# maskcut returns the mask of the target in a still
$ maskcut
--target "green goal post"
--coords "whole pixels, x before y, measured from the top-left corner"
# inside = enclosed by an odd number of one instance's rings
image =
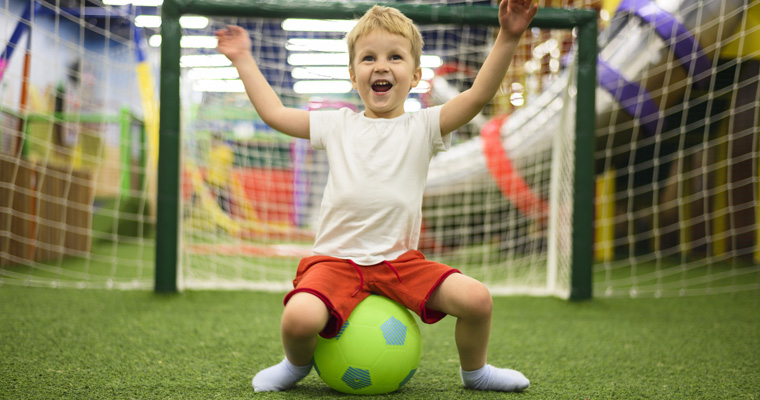
[[[180,17],[187,14],[210,16],[244,16],[248,17],[350,19],[359,18],[373,3],[283,1],[217,0],[165,0],[162,6],[160,94],[160,128],[158,174],[155,292],[177,292],[178,286],[180,231],[180,168],[181,136],[180,121],[180,76],[181,36]],[[570,286],[570,300],[590,299],[592,294],[594,176],[593,172],[597,43],[597,14],[594,10],[541,8],[532,22],[531,27],[561,29],[577,29],[578,56],[576,109],[573,232]],[[431,5],[386,3],[382,4],[396,8],[417,23],[450,24],[498,26],[498,10],[497,6]]]

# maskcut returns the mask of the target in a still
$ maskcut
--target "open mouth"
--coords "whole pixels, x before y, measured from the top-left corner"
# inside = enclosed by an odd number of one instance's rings
[[[373,91],[381,93],[389,91],[392,87],[393,86],[390,82],[382,80],[378,81],[377,81],[371,85]]]

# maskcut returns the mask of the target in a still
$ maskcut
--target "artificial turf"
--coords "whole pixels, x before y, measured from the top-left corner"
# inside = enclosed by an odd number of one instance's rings
[[[149,292],[30,288],[7,285],[0,287],[0,398],[17,399],[155,399],[350,398],[325,386],[314,372],[293,389],[283,393],[254,393],[249,383],[255,371],[282,360],[279,329],[282,293],[202,291],[163,296]],[[422,325],[423,355],[417,375],[399,391],[376,398],[411,399],[502,398],[527,399],[760,399],[760,291],[733,294],[661,299],[598,299],[575,303],[552,298],[496,297],[489,363],[521,370],[532,381],[530,388],[521,393],[489,393],[461,389],[453,337],[454,318],[447,318],[434,326]]]

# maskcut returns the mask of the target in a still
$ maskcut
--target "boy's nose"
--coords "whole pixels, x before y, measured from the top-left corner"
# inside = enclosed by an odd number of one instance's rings
[[[375,71],[382,72],[388,71],[388,65],[386,62],[380,61],[375,64]]]

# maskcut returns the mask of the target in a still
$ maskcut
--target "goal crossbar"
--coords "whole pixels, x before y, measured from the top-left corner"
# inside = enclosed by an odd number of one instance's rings
[[[234,16],[278,18],[356,19],[371,7],[372,3],[282,1],[216,0],[165,0],[162,6],[161,47],[159,148],[157,206],[157,228],[155,268],[155,292],[176,292],[178,288],[178,274],[180,259],[181,210],[180,179],[181,174],[180,77],[181,36],[180,17],[187,14],[210,16]],[[572,247],[569,298],[574,300],[587,299],[592,296],[594,173],[593,175],[597,41],[597,14],[592,10],[541,8],[531,23],[532,28],[577,29],[578,54],[575,141],[575,158],[572,225]],[[498,8],[494,6],[455,6],[388,3],[383,5],[395,7],[417,23],[492,26],[498,26]]]

